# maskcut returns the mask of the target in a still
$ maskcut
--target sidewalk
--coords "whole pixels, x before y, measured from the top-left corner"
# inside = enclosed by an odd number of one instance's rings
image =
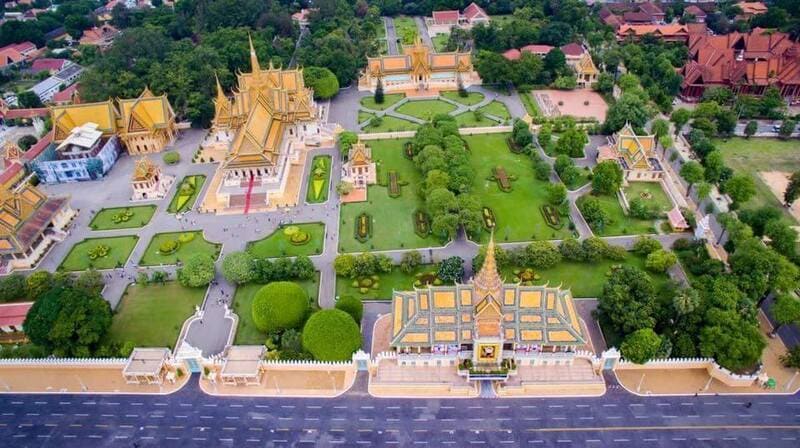
[[[122,363],[85,366],[69,365],[60,366],[56,365],[8,365],[0,366],[0,393],[86,393],[91,394],[110,393],[133,394],[168,394],[178,391],[188,382],[190,375],[184,370],[184,375],[173,383],[165,382],[161,385],[149,385],[127,384],[121,373],[126,363]]]
[[[299,366],[267,366],[259,386],[233,386],[225,385],[218,381],[214,384],[204,377],[200,381],[200,386],[202,391],[210,395],[220,396],[288,397],[336,397],[347,391],[353,386],[357,372],[354,366],[333,367],[326,370],[321,368],[310,368]]]

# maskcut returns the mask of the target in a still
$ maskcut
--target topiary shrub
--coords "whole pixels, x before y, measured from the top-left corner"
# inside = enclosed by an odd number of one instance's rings
[[[255,325],[260,331],[267,332],[277,331],[300,327],[309,309],[309,299],[305,291],[296,283],[283,281],[270,283],[257,291],[252,306],[252,315]]]
[[[178,241],[183,244],[191,242],[196,237],[196,233],[192,232],[184,232],[186,233],[181,233],[178,238]]]
[[[313,355],[315,359],[322,361],[345,361],[351,359],[352,354],[361,347],[361,335],[359,327],[349,313],[338,309],[327,309],[316,312],[309,318],[303,329],[302,336],[303,348]]]
[[[342,295],[336,303],[335,308],[344,311],[350,315],[356,323],[360,323],[363,315],[363,303],[357,298],[353,296],[347,295]]]
[[[178,241],[170,239],[163,242],[159,245],[158,251],[159,255],[169,255],[175,253],[179,249],[180,245]]]
[[[166,164],[171,165],[177,164],[180,160],[180,154],[174,151],[170,151],[163,154],[162,159]]]
[[[100,244],[88,250],[87,254],[90,260],[94,260],[99,258],[103,258],[109,255],[110,251],[110,247],[104,244]]]

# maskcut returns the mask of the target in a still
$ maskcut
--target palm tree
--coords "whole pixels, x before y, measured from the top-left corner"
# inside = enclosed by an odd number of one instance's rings
[[[683,316],[689,314],[695,310],[699,303],[699,296],[696,290],[689,288],[683,288],[677,292],[677,293],[673,299],[673,306],[678,315]]]

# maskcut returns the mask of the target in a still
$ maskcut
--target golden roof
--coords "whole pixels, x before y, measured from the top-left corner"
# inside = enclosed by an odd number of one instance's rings
[[[133,133],[141,131],[149,131],[159,128],[167,127],[175,118],[175,114],[170,105],[166,95],[155,96],[147,87],[137,99],[124,99],[118,100],[122,117],[122,126],[120,126],[126,133]]]
[[[599,72],[593,61],[591,56],[587,53],[584,53],[581,58],[577,65],[577,71],[579,75],[594,75],[599,73]]]
[[[136,161],[132,177],[132,181],[143,181],[152,179],[153,176],[158,174],[160,170],[159,167],[146,157],[142,157]]]
[[[403,55],[389,55],[372,58],[368,58],[367,71],[372,77],[379,77],[390,74],[412,74],[416,76],[425,75],[436,72],[451,71],[466,72],[474,70],[470,52],[453,52],[435,53],[418,38],[414,44],[403,47]]]
[[[635,133],[629,123],[627,123],[617,134],[617,151],[626,161],[631,168],[642,168],[647,169],[650,165],[647,159],[651,156],[656,144],[655,135],[646,135],[640,136]]]
[[[87,103],[53,106],[51,109],[51,114],[54,131],[54,142],[60,142],[67,138],[74,128],[82,126],[87,123],[95,123],[99,126],[96,128],[106,135],[115,133],[117,129],[117,123],[118,113],[110,99],[103,102]]]
[[[489,243],[486,250],[486,256],[481,268],[472,281],[479,301],[488,296],[494,297],[500,299],[503,285],[503,282],[499,274],[495,256],[495,245],[492,230]]]
[[[358,166],[369,165],[372,161],[370,148],[363,143],[359,139],[359,141],[351,146],[348,156],[348,160],[351,165]]]

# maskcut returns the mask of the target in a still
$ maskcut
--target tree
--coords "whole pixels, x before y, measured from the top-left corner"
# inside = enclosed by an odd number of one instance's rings
[[[109,303],[100,296],[81,289],[69,288],[53,288],[35,302],[27,314],[23,327],[24,332],[33,343],[43,347],[57,356],[66,357],[88,357],[99,344],[111,325],[112,316]]]
[[[669,123],[665,120],[660,118],[654,120],[651,124],[651,132],[655,135],[657,139],[661,139],[663,137],[668,135],[669,131]]]
[[[800,198],[800,171],[796,171],[791,175],[789,183],[784,193],[784,203],[786,207],[790,207],[799,196]]]
[[[796,243],[798,235],[797,231],[791,226],[780,220],[776,219],[766,223],[764,230],[764,235],[770,239],[770,246],[778,253],[792,259],[796,254]]]
[[[585,255],[581,243],[576,239],[570,236],[562,240],[559,246],[559,250],[563,258],[567,260],[574,261],[585,261]]]
[[[778,134],[781,139],[786,139],[790,138],[793,133],[794,133],[797,126],[797,121],[789,119],[785,119],[782,123],[778,131]]]
[[[400,264],[400,270],[404,273],[409,274],[413,272],[422,262],[422,255],[417,251],[408,251],[403,254]]]
[[[375,89],[374,98],[374,102],[377,104],[383,104],[385,100],[384,94],[384,90],[383,86],[382,79],[379,78],[377,82],[376,91]]]
[[[634,252],[646,256],[658,250],[662,249],[661,243],[657,240],[648,236],[640,236],[635,242],[633,248]]]
[[[662,249],[659,249],[647,255],[645,265],[647,269],[656,272],[661,273],[665,272],[677,262],[677,256],[673,252]]]
[[[561,135],[556,143],[555,149],[558,154],[563,154],[577,158],[585,156],[584,155],[583,147],[588,143],[588,137],[584,131],[575,127],[570,127]]]
[[[461,281],[464,273],[463,263],[464,263],[463,259],[457,256],[452,256],[442,261],[439,266],[436,276],[444,282],[451,283],[458,281]]]
[[[557,265],[562,260],[562,256],[558,248],[552,243],[548,241],[534,241],[527,245],[525,249],[525,252],[528,263],[531,267],[538,269],[546,269]]]
[[[26,278],[26,295],[28,300],[35,301],[39,299],[44,294],[55,286],[55,282],[53,276],[49,271],[43,270],[37,270]],[[0,291],[6,292],[6,287],[2,284],[0,284]],[[4,301],[1,298],[0,301]]]
[[[750,120],[746,125],[744,131],[745,137],[749,139],[751,136],[755,135],[758,129],[758,123],[754,120]]]
[[[705,172],[703,166],[699,162],[693,161],[688,161],[681,167],[680,174],[689,184],[687,190],[687,198],[690,193],[693,185],[704,180]]]
[[[356,323],[360,324],[363,313],[363,303],[359,298],[348,295],[344,295],[339,297],[334,308],[347,312],[353,319]]]
[[[595,91],[605,94],[612,93],[614,85],[614,79],[612,74],[603,72],[599,75],[598,80],[592,87]]]
[[[682,316],[688,315],[698,308],[700,301],[698,291],[690,287],[682,288],[677,291],[674,296],[672,302],[673,307],[677,315]]]
[[[581,245],[585,261],[592,262],[598,261],[607,254],[609,246],[604,240],[596,236],[592,236],[582,241]]]
[[[303,322],[309,309],[309,298],[304,289],[294,282],[281,281],[268,284],[257,291],[253,300],[251,311],[254,324],[260,331],[268,333],[293,328],[298,328]]]
[[[34,92],[26,90],[26,91],[21,92],[17,95],[18,103],[21,108],[40,108],[44,106],[39,98]]]
[[[15,273],[4,277],[0,277],[0,303],[5,302],[17,301],[25,299],[27,291],[27,286],[25,276]]]
[[[688,123],[691,117],[691,112],[686,109],[681,108],[671,112],[670,119],[675,126],[675,134],[678,135],[683,127]]]
[[[351,148],[353,144],[357,143],[359,139],[358,135],[354,132],[350,131],[344,131],[339,134],[338,142],[342,159],[347,157]]]
[[[781,355],[780,360],[783,366],[787,368],[796,369],[800,369],[800,345],[796,345],[790,349],[783,355]]]
[[[559,205],[565,202],[567,195],[567,190],[566,186],[562,183],[558,183],[554,184],[548,184],[546,188],[547,199],[550,204],[555,205]]]
[[[102,275],[95,268],[91,268],[82,272],[81,272],[75,281],[74,288],[81,289],[90,294],[96,295],[100,295],[105,284]]]
[[[208,285],[215,276],[214,260],[211,255],[200,253],[196,253],[189,256],[182,267],[178,269],[177,274],[178,280],[183,286],[190,287],[200,287]]]
[[[308,320],[303,328],[302,337],[303,347],[319,361],[346,361],[351,359],[353,353],[361,347],[361,333],[359,327],[353,319],[347,312],[337,309],[328,309],[316,312]]]
[[[609,107],[604,125],[605,132],[610,133],[615,132],[624,127],[625,123],[629,123],[635,128],[643,128],[652,115],[652,113],[646,103],[638,96],[632,93],[625,92],[620,99]]]
[[[728,319],[716,319],[714,325],[708,325],[700,330],[699,347],[701,355],[707,357],[713,357],[721,366],[736,372],[744,371],[753,367],[758,361],[766,344],[758,326],[741,318],[734,312],[724,312]]]
[[[341,254],[336,257],[334,261],[334,270],[338,276],[348,277],[352,277],[354,269],[355,263],[355,256],[348,254]]]
[[[627,335],[621,345],[621,352],[624,359],[639,364],[643,364],[652,359],[657,355],[662,343],[661,338],[650,328],[644,328]]]
[[[336,185],[336,191],[338,195],[342,196],[346,196],[350,194],[354,190],[354,186],[351,182],[343,181],[339,181]]]
[[[743,174],[736,174],[724,183],[724,190],[732,199],[735,205],[740,205],[745,202],[746,202],[756,194],[756,190],[755,183],[749,175]]]
[[[33,145],[37,143],[38,139],[34,136],[29,134],[21,137],[17,142],[17,144],[22,151],[28,151]]]
[[[774,303],[770,310],[772,317],[776,324],[771,333],[769,334],[773,337],[777,335],[779,330],[783,325],[800,323],[800,300],[788,295],[781,295],[776,298]]]
[[[582,215],[592,229],[596,231],[602,231],[607,223],[608,225],[611,220],[610,215],[603,208],[600,202],[596,197],[588,196],[582,196],[577,203],[578,207]]]
[[[255,261],[253,256],[249,252],[243,251],[237,251],[227,255],[223,261],[222,268],[223,277],[228,281],[234,284],[240,284],[247,283],[253,280],[255,276]]]
[[[314,93],[314,98],[319,99],[330,99],[338,93],[339,89],[339,83],[334,73],[327,68],[310,66],[303,68],[303,76],[306,86],[313,89]]]
[[[594,194],[613,194],[617,192],[621,186],[623,179],[623,174],[622,170],[617,162],[609,160],[606,160],[596,165],[593,171],[592,186]]]
[[[599,309],[602,316],[608,320],[615,330],[623,334],[628,334],[643,328],[653,328],[656,322],[654,317],[655,297],[655,291],[650,277],[643,271],[633,266],[624,265],[618,269],[614,270],[604,287],[599,299]]]
[[[566,154],[560,154],[556,159],[554,166],[556,172],[563,183],[573,185],[581,175],[575,165],[574,161]],[[550,170],[548,165],[548,177]]]

